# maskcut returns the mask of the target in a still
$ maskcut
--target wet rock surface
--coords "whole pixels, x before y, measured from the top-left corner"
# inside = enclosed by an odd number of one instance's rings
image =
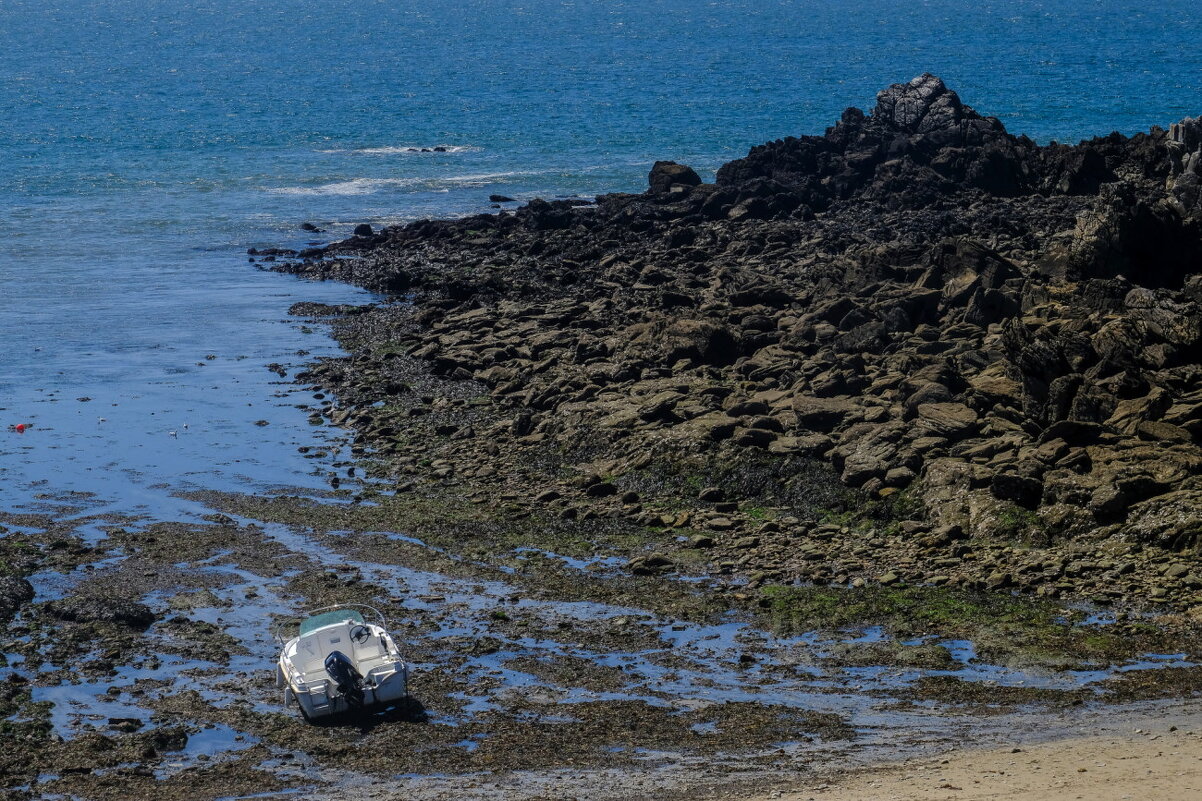
[[[374,451],[397,484],[492,487],[565,516],[618,516],[678,535],[629,563],[632,572],[671,571],[683,552],[714,570],[771,581],[898,581],[1189,608],[1202,605],[1202,584],[1193,568],[1178,576],[1172,565],[1195,563],[1202,464],[1202,218],[1191,193],[1200,156],[1196,120],[1130,137],[1114,134],[1072,145],[1038,145],[966,105],[937,77],[926,75],[882,91],[870,114],[851,108],[825,134],[773,141],[722,167],[711,185],[674,162],[656,162],[644,194],[605,195],[590,203],[536,201],[511,212],[387,228],[272,269],[351,281],[405,299],[334,318],[351,357],[319,364],[303,379],[337,394],[322,418],[355,429],[360,449]],[[685,482],[720,485],[725,504],[701,501]],[[711,537],[704,550],[685,547],[698,534]],[[754,473],[769,483],[738,482]]]
[[[5,560],[21,552],[37,592],[3,633],[0,702],[8,750],[0,764],[7,781],[37,787],[32,796],[67,793],[82,798],[212,798],[290,790],[315,795],[344,792],[351,784],[386,796],[401,771],[413,798],[436,798],[448,791],[528,799],[606,775],[613,799],[668,788],[679,795],[797,775],[849,753],[894,753],[900,731],[920,751],[962,735],[965,713],[977,714],[982,738],[1010,715],[1080,709],[1137,698],[1178,698],[1196,692],[1196,624],[1188,618],[1092,615],[1056,602],[927,587],[803,586],[754,589],[743,582],[703,579],[703,562],[682,552],[647,572],[628,571],[624,555],[659,541],[657,532],[619,517],[562,518],[416,488],[367,503],[348,502],[351,493],[320,497],[194,494],[214,511],[205,523],[155,523],[130,519],[27,519],[21,534],[2,539]],[[269,673],[278,645],[269,636],[273,623],[294,624],[301,611],[332,603],[369,603],[385,613],[414,668],[411,701],[385,712],[323,726],[309,726],[280,702]],[[739,548],[756,549],[773,527],[764,521],[756,533],[740,533]],[[717,506],[730,493],[707,486],[693,492]],[[79,599],[111,598],[88,615]]]

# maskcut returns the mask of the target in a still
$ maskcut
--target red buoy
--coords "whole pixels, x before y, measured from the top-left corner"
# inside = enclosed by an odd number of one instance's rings
[[[16,424],[15,429],[18,433],[22,433],[26,430],[26,425],[22,423],[18,423],[20,424]]]

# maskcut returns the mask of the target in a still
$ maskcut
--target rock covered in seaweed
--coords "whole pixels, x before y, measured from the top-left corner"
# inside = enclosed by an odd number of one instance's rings
[[[933,524],[972,535],[1056,542],[1084,536],[1190,550],[1198,545],[1188,522],[1202,482],[1202,212],[1197,200],[1202,141],[1196,120],[1130,137],[1114,134],[1071,145],[1035,143],[972,109],[933,75],[881,91],[871,114],[849,108],[825,134],[773,141],[720,168],[712,185],[681,164],[656,162],[645,193],[602,195],[594,203],[534,201],[512,212],[386,228],[369,241],[356,238],[279,269],[348,280],[384,291],[411,293],[414,306],[402,325],[376,315],[388,344],[450,381],[479,382],[498,418],[496,424],[446,425],[448,458],[489,461],[481,442],[585,454],[605,449],[618,465],[638,464],[650,453],[723,462],[751,453],[823,459],[847,486],[879,499],[910,491]],[[375,377],[346,388],[347,420],[372,440],[407,424],[372,406],[400,379],[394,364],[360,354]],[[1021,587],[1047,584],[1044,572],[1011,575]]]

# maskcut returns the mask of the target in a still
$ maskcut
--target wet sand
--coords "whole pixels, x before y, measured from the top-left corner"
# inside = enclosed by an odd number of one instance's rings
[[[790,792],[773,791],[755,796],[755,801],[849,801],[867,799],[898,801],[983,801],[1002,798],[1012,801],[1065,801],[1083,799],[1094,801],[1130,801],[1136,799],[1189,799],[1202,797],[1202,715],[1195,706],[1191,713],[1159,715],[1154,719],[1100,736],[1083,736],[1030,745],[1010,745],[980,749],[964,748],[934,757],[866,768],[837,779]]]

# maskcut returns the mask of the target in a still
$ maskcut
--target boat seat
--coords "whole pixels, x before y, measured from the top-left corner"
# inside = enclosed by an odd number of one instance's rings
[[[331,652],[337,650],[345,652],[352,649],[353,644],[349,636],[351,625],[343,624],[321,629],[300,639],[297,645],[296,658],[294,663],[307,679],[316,678],[315,674],[325,675],[324,660]]]
[[[381,665],[391,663],[391,659],[381,638],[373,634],[369,639],[362,643],[355,643],[353,656],[359,667],[360,672],[365,676],[372,669]]]
[[[340,651],[350,656],[355,662],[361,674],[366,675],[371,669],[391,662],[382,639],[374,634],[364,642],[353,642],[349,632],[359,624],[349,623],[325,628],[304,637],[298,642],[294,664],[305,676],[306,680],[314,680],[325,676],[324,659],[334,650]]]

